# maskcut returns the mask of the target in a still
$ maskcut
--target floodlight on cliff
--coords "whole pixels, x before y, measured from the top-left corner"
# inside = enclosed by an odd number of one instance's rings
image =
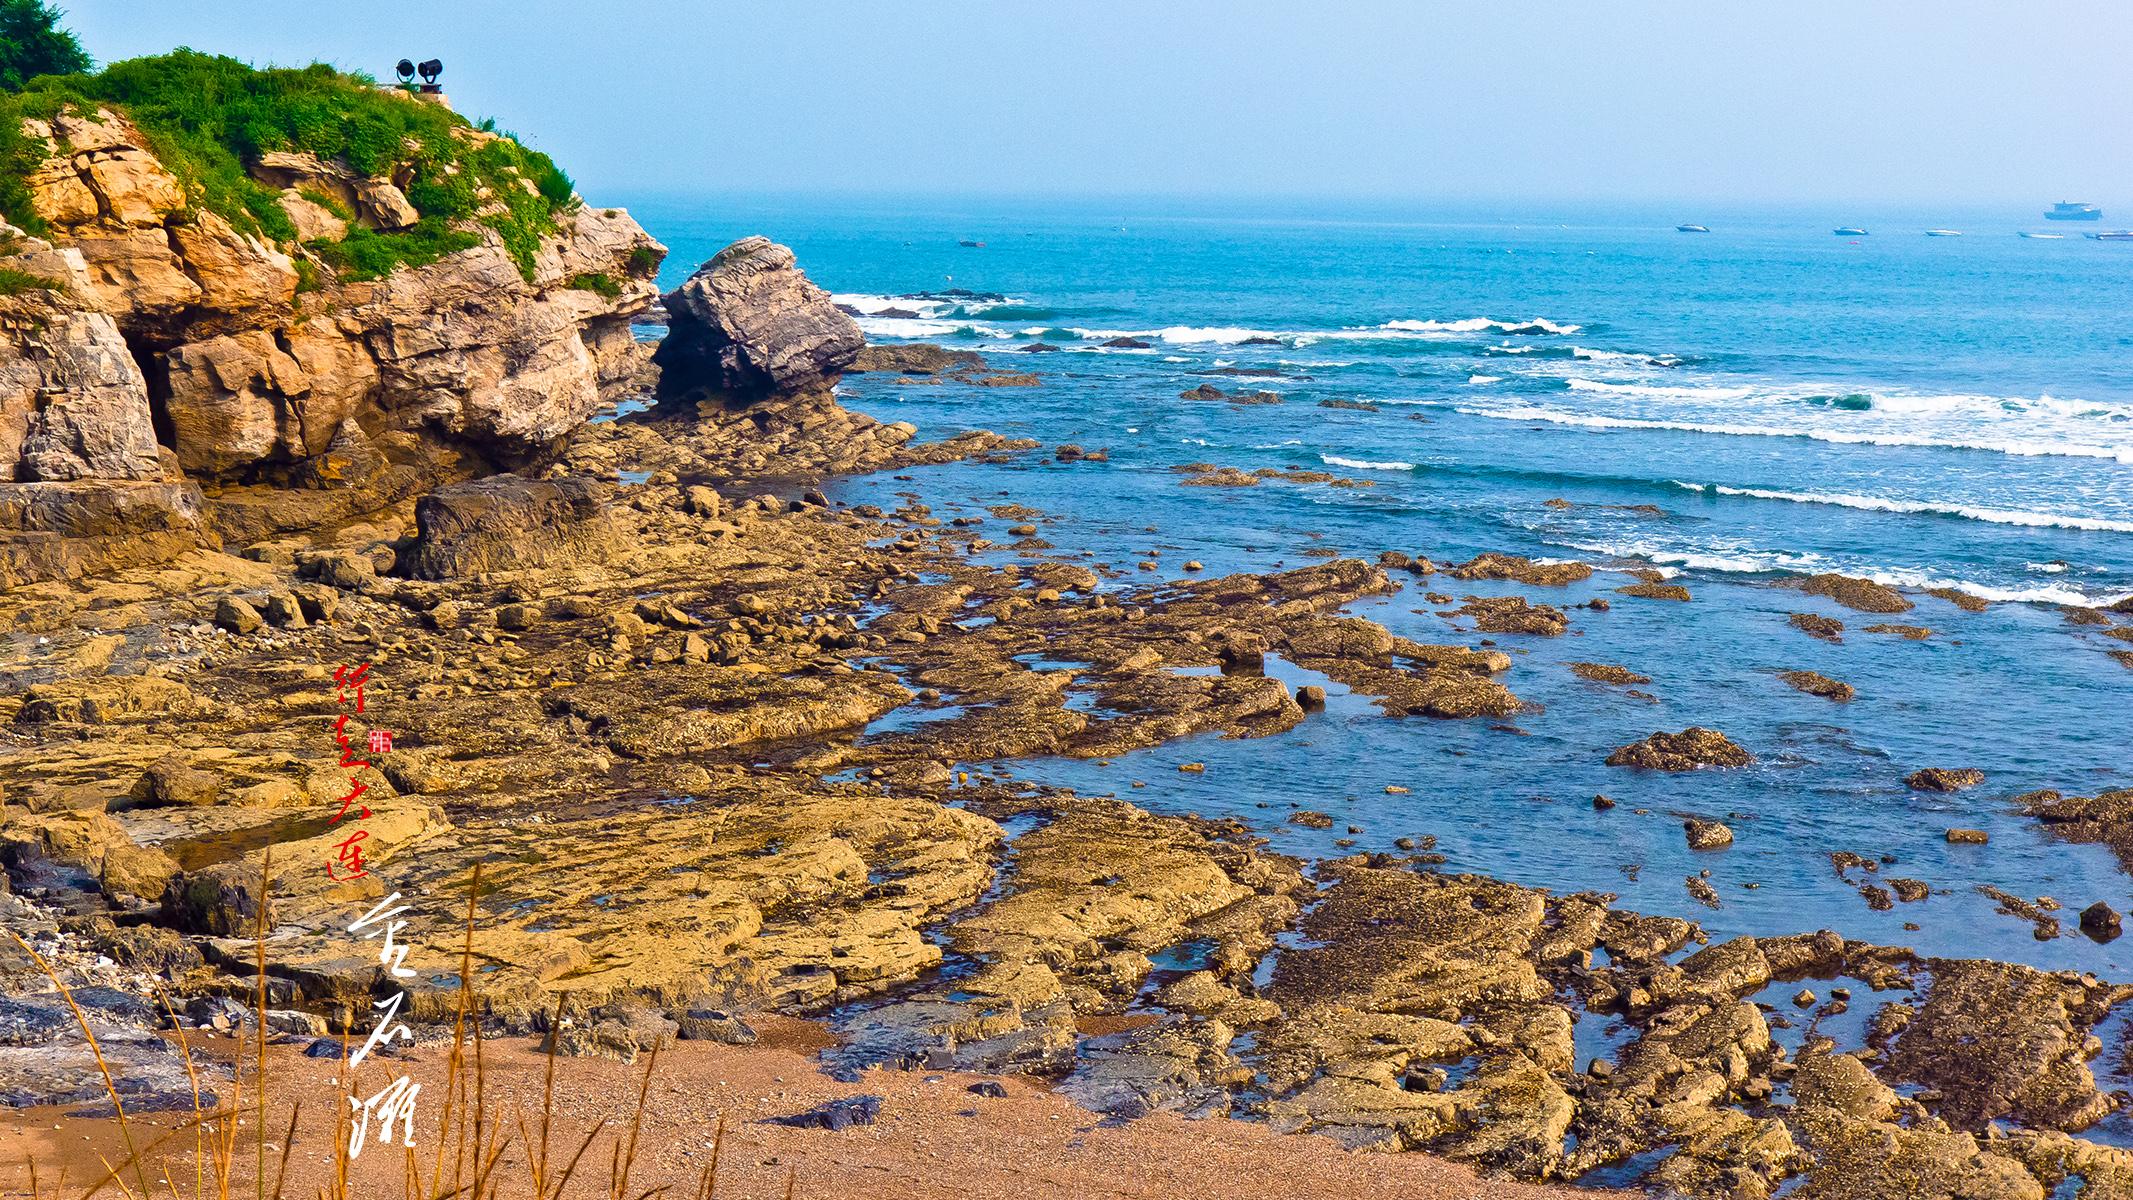
[[[441,90],[437,82],[443,68],[441,60],[432,58],[419,64],[418,70],[424,82],[423,90],[427,92],[437,92]]]
[[[416,66],[410,59],[402,58],[396,65],[396,72],[402,86],[408,86],[412,84],[416,71]]]

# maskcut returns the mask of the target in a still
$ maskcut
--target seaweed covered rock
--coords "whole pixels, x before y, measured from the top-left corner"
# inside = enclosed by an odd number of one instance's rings
[[[1716,730],[1699,727],[1692,727],[1679,733],[1656,732],[1646,738],[1616,750],[1604,761],[1611,766],[1628,766],[1667,771],[1685,771],[1705,767],[1743,767],[1755,762],[1753,755]]]

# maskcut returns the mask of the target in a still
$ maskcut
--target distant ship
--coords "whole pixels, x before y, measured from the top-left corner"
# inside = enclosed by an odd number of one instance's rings
[[[1681,224],[1676,227],[1678,232],[1689,233],[1709,233],[1710,229],[1706,226],[1695,224]]]
[[[2042,240],[2063,240],[2066,235],[2055,233],[2046,233],[2022,231],[2018,234],[2023,239]]]
[[[1957,237],[1962,236],[1962,231],[1949,229],[1930,229],[1925,232],[1926,236],[1933,237]]]
[[[1862,228],[1850,227],[1839,227],[1833,231],[1836,236],[1869,236],[1868,231]]]
[[[2120,230],[2086,234],[2085,236],[2092,240],[2133,241],[2133,230]]]
[[[981,241],[964,239],[959,241],[959,246],[966,248],[984,248],[985,242]]]
[[[2075,202],[2058,202],[2049,210],[2044,213],[2045,219],[2057,221],[2094,221],[2102,219],[2102,210],[2094,204]]]

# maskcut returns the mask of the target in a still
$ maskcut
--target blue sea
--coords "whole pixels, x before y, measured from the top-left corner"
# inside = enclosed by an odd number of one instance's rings
[[[2085,795],[2133,785],[2133,673],[2106,652],[2133,648],[2063,614],[2133,595],[2133,244],[2092,241],[2031,211],[1500,209],[722,197],[638,199],[630,209],[670,248],[668,287],[731,239],[759,232],[794,247],[804,270],[856,312],[871,341],[917,340],[985,352],[997,368],[1038,373],[1039,388],[984,388],[853,375],[841,387],[846,405],[941,436],[971,427],[1109,451],[1107,463],[960,464],[838,485],[854,504],[914,490],[943,517],[1013,499],[1059,518],[1043,536],[1127,573],[1155,549],[1169,579],[1191,558],[1211,574],[1309,565],[1317,548],[1368,558],[1390,549],[1453,562],[1487,550],[1592,563],[1600,574],[1564,590],[1430,580],[1354,610],[1425,643],[1480,640],[1420,593],[1519,594],[1559,606],[1608,597],[1610,611],[1574,610],[1566,636],[1494,638],[1516,661],[1503,682],[1540,709],[1507,722],[1391,719],[1336,687],[1329,711],[1276,738],[1190,740],[1114,760],[1013,763],[1017,777],[1121,796],[1159,811],[1240,816],[1299,856],[1392,849],[1395,838],[1433,835],[1448,865],[1533,885],[1617,893],[1625,907],[1698,919],[1715,937],[1828,929],[1931,954],[1994,957],[2129,977],[2133,950],[2081,936],[2074,915],[2095,900],[2133,909],[2133,886],[2107,850],[2056,842],[2011,802],[2034,788]],[[1657,776],[1602,765],[1614,747],[1688,724],[1720,728],[1759,756],[1750,769]],[[1829,570],[1917,589],[1913,613],[1870,617],[1784,585]],[[1876,912],[1831,865],[1833,851],[1889,859],[1879,875],[1924,880],[1932,896]],[[1181,487],[1185,463],[1332,471],[1370,488],[1270,480],[1254,488]],[[1978,888],[2060,903],[2063,936],[2043,941]],[[1926,766],[1983,768],[1986,784],[1952,796],[1909,791],[1903,776]],[[1634,569],[1662,569],[1693,592],[1688,604],[1615,595]],[[1859,689],[1844,706],[1793,691],[1774,675],[1815,669]],[[1617,663],[1652,677],[1638,694],[1575,677],[1570,661]],[[1681,819],[1724,818],[1738,839],[1724,852],[1688,851]],[[1279,392],[1281,405],[1236,406],[1179,399],[1196,385]],[[1786,623],[1801,611],[1845,620],[1842,645],[1811,639]],[[1922,593],[1938,586],[1995,601],[1979,614]],[[1925,641],[1863,631],[1881,620],[1931,627]],[[1694,900],[1684,880],[1707,870],[1720,907]],[[1333,814],[1330,831],[1288,823],[1299,807]],[[1987,846],[1948,845],[1955,826],[1988,830]]]

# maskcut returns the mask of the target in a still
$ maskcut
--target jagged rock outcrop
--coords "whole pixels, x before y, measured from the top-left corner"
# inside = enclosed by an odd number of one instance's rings
[[[858,325],[797,269],[791,249],[756,235],[735,242],[718,253],[662,302],[670,315],[670,332],[653,358],[661,368],[663,389],[677,394],[692,389],[724,390],[747,396],[773,392],[802,392],[826,386],[855,361],[865,341]]]
[[[553,451],[609,397],[646,380],[645,354],[630,335],[630,320],[654,301],[662,248],[621,210],[566,206],[525,264],[493,229],[474,221],[458,227],[468,247],[370,279],[339,278],[318,250],[357,229],[398,231],[420,218],[394,178],[372,178],[305,154],[271,152],[247,164],[256,181],[276,188],[300,240],[281,246],[210,211],[122,114],[105,109],[25,122],[24,132],[45,158],[24,180],[32,209],[51,228],[48,239],[0,230],[0,588],[154,561],[217,539],[218,527],[243,538],[378,507],[428,483],[531,462]],[[205,521],[195,480],[373,494],[289,505],[274,497],[219,495]],[[467,127],[456,134],[471,146],[496,136]]]

